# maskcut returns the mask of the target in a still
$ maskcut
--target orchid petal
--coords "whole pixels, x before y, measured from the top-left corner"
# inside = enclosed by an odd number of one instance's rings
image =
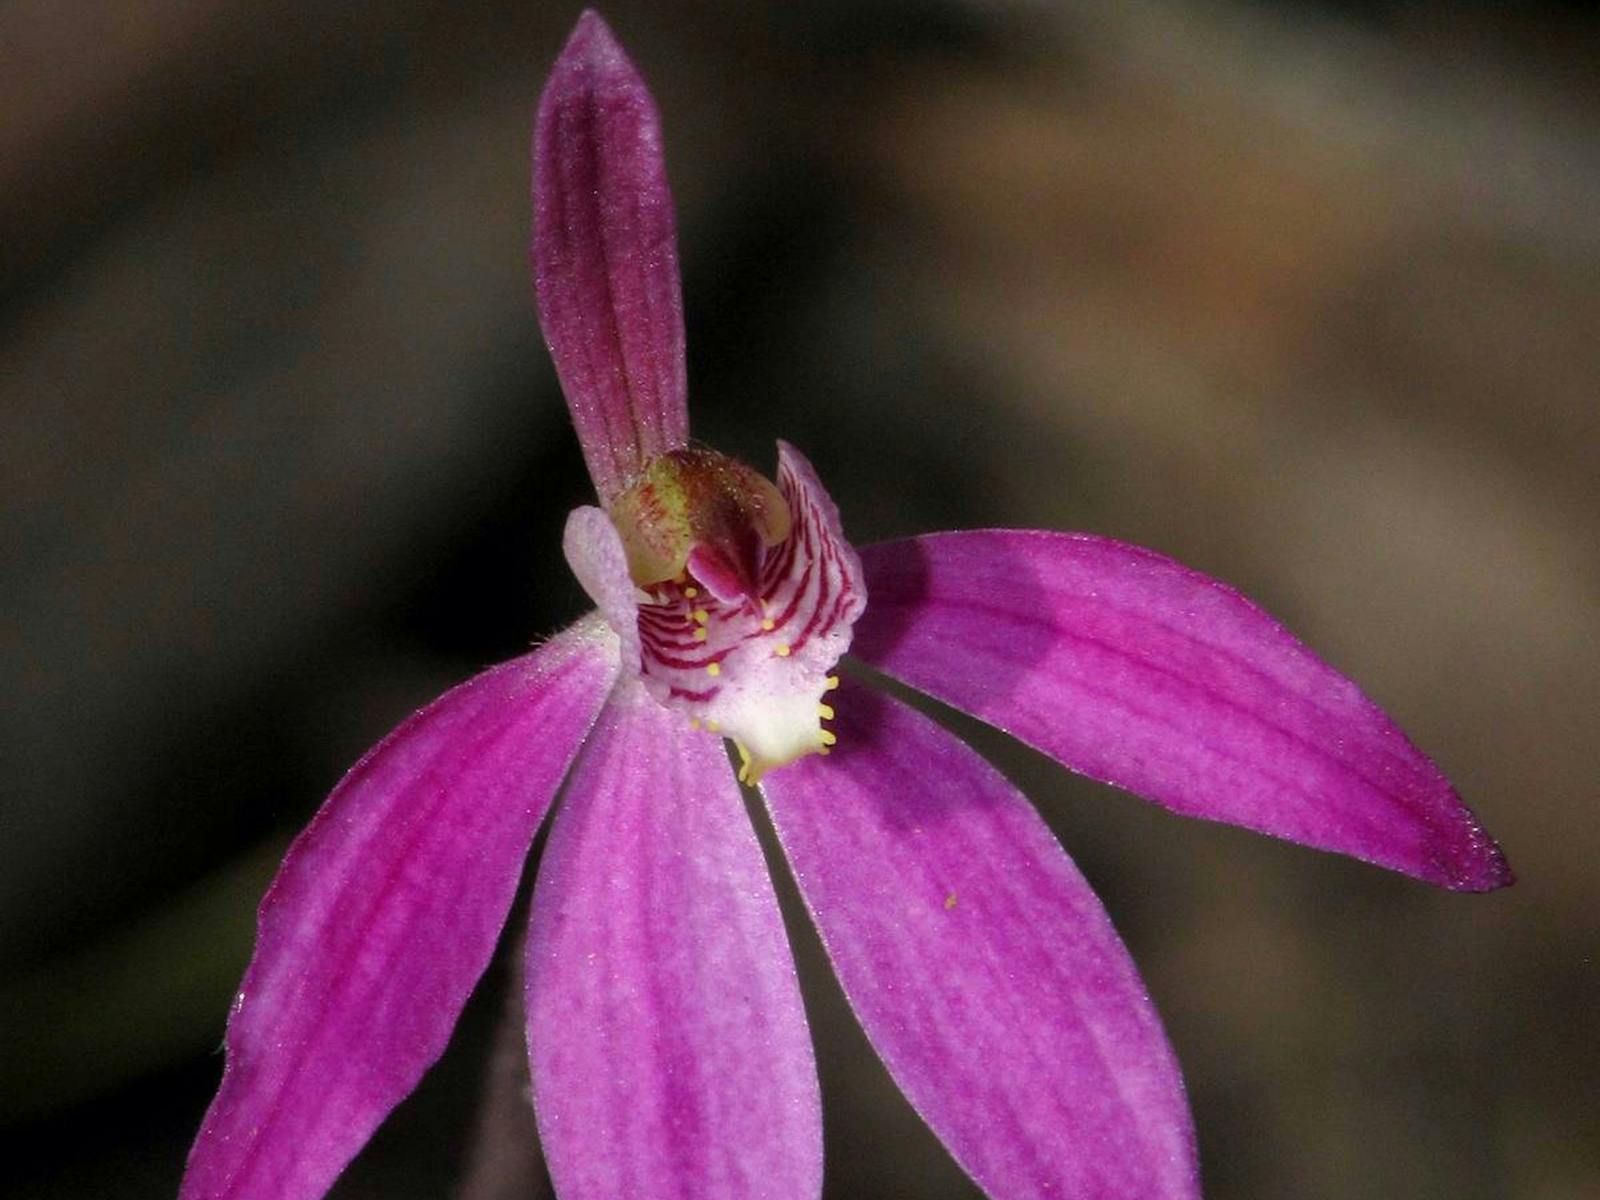
[[[228,1067],[189,1158],[182,1200],[312,1200],[323,1195],[372,1132],[442,1052],[469,994],[488,962],[517,888],[527,848],[617,672],[614,639],[592,617],[525,657],[489,670],[450,692],[400,726],[348,773],[292,847],[260,910],[256,951],[235,1002],[227,1033]]]
[[[1049,1195],[1174,1200],[1198,1196],[1192,1129],[1178,1067],[1136,970],[1097,899],[1024,796],[956,737],[898,702],[847,681],[839,697],[839,743],[832,758],[806,758],[770,775],[762,787],[781,842],[841,983],[865,1031],[904,1094],[977,1183],[996,1200]]]
[[[1438,769],[1374,703],[1251,602],[1229,588],[1150,551],[1092,536],[1010,531],[985,531],[931,536],[873,546],[862,552],[874,603],[859,625],[855,650],[863,660],[922,691],[1009,732],[1082,774],[1121,786],[1179,813],[1230,823],[1378,864],[1451,889],[1488,890],[1512,881],[1503,857]]]
[[[570,512],[564,531],[563,551],[571,569],[607,624],[618,637],[621,671],[624,676],[636,676],[640,669],[640,647],[637,617],[639,592],[630,577],[625,550],[618,532],[605,512],[592,506],[584,506]]]
[[[767,871],[718,738],[690,730],[684,719],[626,681],[604,711],[565,794],[538,874],[526,957],[530,1063],[541,1137],[552,1176],[562,1200],[767,1197],[776,1200],[815,1198],[821,1186],[820,1102],[810,1040],[792,961]]]
[[[673,204],[665,175],[658,112],[642,80],[603,20],[591,10],[581,17],[554,66],[538,107],[533,150],[535,175],[532,256],[540,322],[566,396],[589,471],[601,499],[608,502],[651,457],[686,445],[688,436],[683,323]]]

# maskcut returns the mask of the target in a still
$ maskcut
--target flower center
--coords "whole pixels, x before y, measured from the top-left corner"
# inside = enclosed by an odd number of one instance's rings
[[[802,456],[781,445],[777,487],[745,464],[708,450],[677,450],[652,460],[634,483],[611,501],[610,510],[636,588],[642,682],[658,701],[685,711],[693,725],[732,738],[743,759],[740,779],[755,784],[765,772],[809,753],[825,754],[836,739],[821,723],[834,715],[822,696],[839,682],[830,672],[849,645],[852,625],[866,603],[857,559],[839,529],[836,511]]]

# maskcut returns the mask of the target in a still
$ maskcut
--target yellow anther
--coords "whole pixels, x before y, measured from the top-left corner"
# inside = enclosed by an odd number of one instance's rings
[[[693,599],[699,594],[697,588],[692,585],[684,588],[684,596],[689,599]]]
[[[775,623],[773,619],[769,618],[764,618],[761,622],[761,628],[765,631],[772,631],[775,627]]]
[[[824,690],[829,691],[837,689],[840,685],[840,677],[836,675],[832,675],[825,678]]]
[[[831,731],[825,729],[820,731],[820,738],[821,744],[825,747],[834,746],[837,742],[837,735]]]
[[[779,657],[788,657],[791,652],[791,648],[789,644],[784,642],[779,642],[774,649],[774,653]]]
[[[741,742],[735,741],[734,744],[742,762],[736,776],[741,783],[750,782],[751,757],[748,750]]]
[[[702,608],[693,610],[691,614],[692,619],[698,624],[703,625],[707,624],[709,617],[708,611]]]
[[[720,721],[712,720],[708,720],[706,723],[707,730],[713,733],[720,733],[721,729]]]
[[[700,718],[696,717],[691,717],[689,722],[691,729],[698,731],[702,728],[702,722]]]
[[[716,662],[711,662],[706,667],[706,671],[708,675],[715,677],[721,675],[721,669],[720,664]]]
[[[703,627],[694,630],[693,636],[696,641],[703,642],[707,640],[709,636],[708,630]]]
[[[829,755],[830,751],[826,746],[817,748],[816,753],[820,756],[825,756]]]
[[[825,720],[830,720],[834,718],[835,714],[834,709],[830,706],[826,704],[818,703],[818,712],[820,717]]]

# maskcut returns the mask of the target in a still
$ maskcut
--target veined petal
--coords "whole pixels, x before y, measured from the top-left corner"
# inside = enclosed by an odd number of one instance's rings
[[[526,959],[530,1060],[541,1139],[562,1200],[815,1198],[821,1185],[820,1104],[809,1036],[791,958],[766,868],[718,738],[691,729],[627,680],[601,716],[564,795],[538,875]]]
[[[379,1124],[442,1052],[466,999],[488,962],[515,893],[527,848],[617,672],[615,638],[591,617],[524,657],[499,666],[454,689],[404,723],[349,772],[294,844],[260,908],[256,950],[229,1017],[225,1077],[191,1151],[182,1200],[311,1200],[322,1195]]]
[[[782,845],[843,987],[866,1033],[909,1100],[977,1183],[996,1200],[1050,1196],[1173,1200],[1198,1196],[1192,1129],[1179,1070],[1134,966],[1095,896],[1024,797],[968,747],[926,718],[891,699],[847,682],[840,695],[839,745],[833,758],[803,760],[769,776],[762,787]]]
[[[683,323],[673,204],[665,173],[658,114],[646,86],[603,20],[590,10],[582,15],[554,67],[540,101],[535,127],[532,256],[540,322],[568,402],[590,474],[604,503],[624,488],[649,458],[686,445],[688,436]]]
[[[1503,856],[1440,772],[1378,707],[1265,613],[1232,589],[1152,552],[1092,536],[1012,531],[982,531],[936,535],[873,546],[862,553],[875,600],[857,633],[856,652],[868,663],[1035,746],[1077,772],[1120,786],[1183,814],[1224,821],[1381,865],[1458,890],[1489,890],[1512,881]]]
[[[867,603],[859,558],[842,533],[837,509],[803,454],[780,440],[778,488],[790,512],[788,536],[765,554],[753,596],[722,600],[709,590],[669,583],[649,590],[638,616],[644,684],[658,700],[735,742],[744,758],[743,777],[755,783],[765,771],[803,755],[825,750],[833,738],[820,724],[831,712],[821,699],[837,680],[828,675],[850,645],[852,627]]]

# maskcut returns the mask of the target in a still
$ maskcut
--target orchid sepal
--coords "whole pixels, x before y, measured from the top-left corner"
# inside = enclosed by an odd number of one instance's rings
[[[875,605],[858,626],[855,653],[870,665],[1047,753],[1074,771],[1127,789],[1179,813],[1229,823],[1381,865],[1449,889],[1485,892],[1512,882],[1504,856],[1440,771],[1361,690],[1240,593],[1153,551],[1094,536],[1037,531],[983,530],[933,535],[865,547],[862,554]]]
[[[704,1198],[708,1200],[816,1200],[822,1187],[821,1105],[810,1037],[793,962],[765,862],[718,739],[693,731],[632,679],[620,678],[571,774],[536,881],[527,941],[525,999],[531,1079],[542,1144],[561,1200]]]
[[[667,183],[657,107],[638,72],[602,18],[589,9],[580,18],[552,69],[535,121],[532,260],[539,317],[589,470],[603,505],[627,487],[650,459],[688,444],[683,320],[674,206]]]
[[[292,847],[260,907],[256,948],[228,1021],[225,1076],[190,1153],[180,1200],[316,1200],[443,1050],[459,1013],[489,960],[512,902],[529,844],[618,672],[616,637],[591,616],[528,655],[491,669],[447,693],[399,727],[351,769]]]

